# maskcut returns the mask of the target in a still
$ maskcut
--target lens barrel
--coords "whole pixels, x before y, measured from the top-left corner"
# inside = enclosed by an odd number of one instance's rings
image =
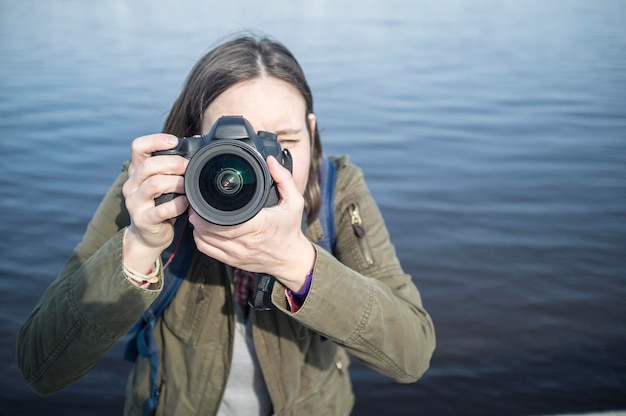
[[[190,160],[185,173],[185,192],[191,206],[201,217],[210,222],[221,225],[234,225],[242,223],[254,217],[265,205],[273,182],[265,161],[257,150],[240,140],[218,140],[200,149]]]

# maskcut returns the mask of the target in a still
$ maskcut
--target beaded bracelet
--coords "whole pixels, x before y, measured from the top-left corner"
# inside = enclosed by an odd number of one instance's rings
[[[139,285],[143,285],[147,283],[152,284],[157,283],[160,279],[159,275],[162,267],[162,263],[160,257],[156,261],[154,266],[151,269],[148,274],[143,274],[136,271],[129,266],[125,262],[123,265],[123,272],[126,277],[135,282],[139,283]]]

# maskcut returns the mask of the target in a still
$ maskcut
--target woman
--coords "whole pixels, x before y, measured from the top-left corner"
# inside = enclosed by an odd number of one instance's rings
[[[159,398],[156,413],[172,415],[211,414],[349,414],[354,402],[348,371],[348,352],[378,371],[404,383],[416,381],[428,367],[435,343],[433,325],[409,276],[402,271],[380,213],[365,184],[361,172],[344,157],[333,159],[337,170],[334,212],[337,233],[332,255],[314,243],[322,237],[319,224],[321,147],[311,93],[299,63],[285,47],[273,40],[241,37],[217,46],[195,65],[161,132],[133,140],[131,158],[103,200],[80,243],[54,283],[47,290],[18,335],[18,359],[22,374],[36,392],[53,393],[86,374],[125,333],[157,296],[163,284],[162,252],[174,242],[174,218],[188,213],[197,252],[179,290],[154,330],[160,359],[156,385]],[[266,161],[280,195],[280,204],[262,209],[253,219],[235,226],[220,226],[205,221],[190,207],[184,195],[162,204],[154,204],[154,198],[167,193],[184,194],[183,175],[189,160],[177,155],[152,157],[152,152],[175,148],[179,137],[206,134],[221,116],[242,115],[257,130],[276,132],[282,148],[290,151],[293,161],[292,174],[271,156]],[[150,364],[140,357],[129,378],[125,414],[142,414],[150,394]],[[246,291],[234,290],[252,279],[251,273],[264,272],[277,278],[270,297],[275,309],[265,311],[250,310],[246,303]]]

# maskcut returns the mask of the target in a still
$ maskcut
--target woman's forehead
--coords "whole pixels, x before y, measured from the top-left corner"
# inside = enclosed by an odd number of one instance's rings
[[[203,133],[208,132],[213,124],[219,117],[227,115],[240,115],[247,119],[255,130],[265,130],[269,131],[301,129],[305,125],[306,104],[304,99],[296,87],[285,81],[272,77],[265,77],[243,81],[232,86],[218,96],[205,110],[202,125]]]

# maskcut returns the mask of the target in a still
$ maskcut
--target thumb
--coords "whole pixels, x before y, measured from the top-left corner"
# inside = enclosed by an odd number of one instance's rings
[[[290,171],[280,164],[274,156],[269,156],[266,161],[271,175],[277,186],[281,199],[288,200],[290,195],[298,192],[295,182]]]

